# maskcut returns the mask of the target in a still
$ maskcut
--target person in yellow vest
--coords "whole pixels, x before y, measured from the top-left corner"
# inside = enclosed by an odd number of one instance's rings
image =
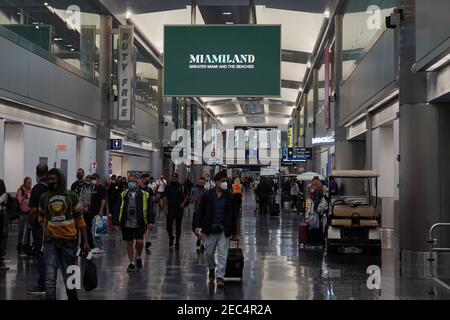
[[[237,214],[239,214],[241,213],[242,205],[242,201],[243,193],[242,195],[243,190],[243,186],[239,178],[240,177],[236,177],[232,185],[232,190],[235,201],[235,206]]]
[[[122,229],[123,236],[123,240],[127,242],[127,250],[129,261],[127,272],[132,272],[136,269],[142,269],[142,257],[141,257],[144,246],[144,236],[146,229],[150,231],[153,229],[155,218],[154,210],[152,210],[152,202],[149,193],[139,188],[136,176],[130,176],[128,179],[128,188],[121,193],[121,203],[119,211],[119,222]],[[134,243],[135,241],[136,253],[136,258],[134,255]]]

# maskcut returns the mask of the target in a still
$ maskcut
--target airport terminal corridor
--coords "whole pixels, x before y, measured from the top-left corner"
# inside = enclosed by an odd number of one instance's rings
[[[414,299],[449,299],[450,294],[437,287],[437,295],[428,295],[432,284],[430,280],[407,279],[399,278],[393,250],[385,250],[381,256],[353,254],[325,256],[323,250],[317,247],[307,248],[299,250],[298,237],[298,223],[302,218],[289,208],[284,208],[280,217],[261,217],[254,214],[255,203],[252,190],[247,190],[244,195],[242,215],[240,219],[241,243],[245,257],[243,282],[233,281],[226,282],[225,288],[218,288],[213,284],[208,283],[204,254],[196,251],[195,237],[191,230],[192,213],[184,215],[182,239],[180,249],[169,248],[165,218],[162,213],[158,214],[156,226],[151,236],[152,246],[144,255],[144,266],[142,270],[131,273],[126,272],[127,263],[126,248],[119,232],[112,232],[105,237],[105,253],[94,256],[99,278],[98,288],[90,293],[80,292],[80,300],[156,300],[160,299],[193,300],[218,299],[233,300],[333,300]],[[6,264],[11,268],[10,272],[0,274],[0,299],[44,299],[45,295],[32,295],[26,293],[37,280],[32,259],[19,259],[15,254],[15,247],[11,244]],[[368,276],[366,270],[369,265],[380,265],[383,273],[381,290],[368,290],[366,283]],[[64,299],[65,291],[62,281],[58,281],[58,298]],[[16,236],[16,226],[12,225],[11,239]]]

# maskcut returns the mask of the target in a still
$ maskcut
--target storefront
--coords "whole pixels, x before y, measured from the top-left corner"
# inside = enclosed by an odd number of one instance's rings
[[[66,175],[68,182],[74,181],[77,168],[83,168],[87,174],[95,173],[96,133],[94,125],[70,119],[42,113],[37,113],[33,109],[4,101],[0,103],[0,174],[4,180],[8,191],[13,193],[22,184],[24,177],[30,176],[35,183],[35,168],[38,163],[43,162],[51,168],[61,168]]]

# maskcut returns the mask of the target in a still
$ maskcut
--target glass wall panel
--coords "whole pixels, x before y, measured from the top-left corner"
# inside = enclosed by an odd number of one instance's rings
[[[347,0],[344,7],[343,28],[343,79],[345,80],[353,71],[359,60],[377,39],[386,28],[385,20],[393,11],[398,5],[398,0]]]
[[[53,55],[64,61],[82,72],[86,77],[94,79],[98,78],[99,64],[100,20],[101,10],[91,1],[73,0],[69,1],[0,0],[0,31],[2,35],[7,35],[9,39],[15,40],[21,44],[27,43],[26,48]]]

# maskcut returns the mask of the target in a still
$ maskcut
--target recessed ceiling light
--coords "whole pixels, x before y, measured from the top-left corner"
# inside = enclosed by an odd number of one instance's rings
[[[35,26],[36,29],[39,29],[39,26]]]
[[[54,40],[55,41],[61,41],[64,39],[62,38],[55,37]]]
[[[234,24],[234,22],[228,21],[226,22],[224,23],[226,24]]]
[[[232,12],[222,12],[223,15],[232,15]]]
[[[66,47],[74,47],[70,44],[67,44]]]
[[[73,48],[71,48],[70,51],[75,51],[75,49]]]
[[[307,68],[311,68],[311,63],[309,61],[307,64]]]
[[[50,4],[47,2],[45,2],[44,5],[47,6]]]
[[[132,12],[128,10],[127,12],[126,10],[126,17],[127,19],[131,18],[132,14]]]
[[[330,12],[327,8],[324,13],[325,17],[328,18],[329,18],[330,14]]]

